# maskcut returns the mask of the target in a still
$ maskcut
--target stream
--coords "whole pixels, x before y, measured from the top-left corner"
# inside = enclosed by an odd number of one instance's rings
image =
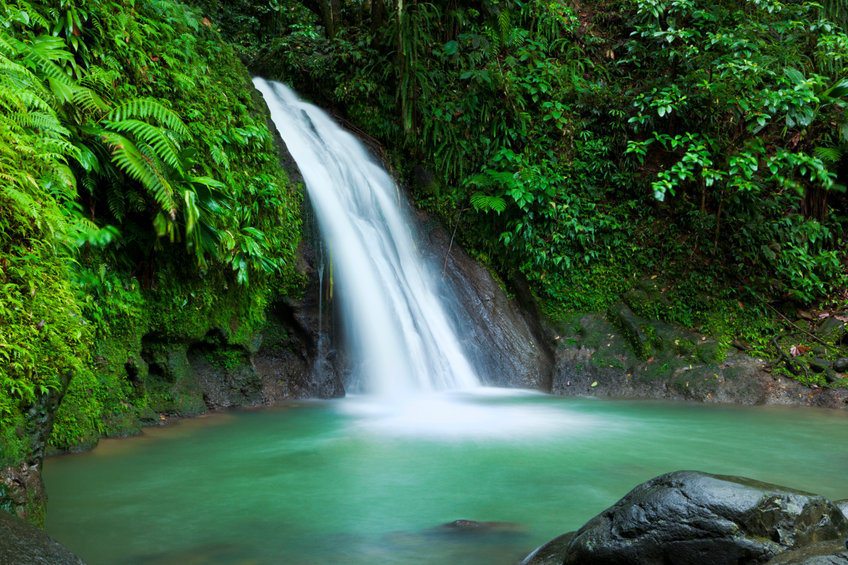
[[[565,399],[525,391],[481,389],[471,393],[422,394],[412,401],[385,403],[363,395],[330,401],[301,401],[270,409],[224,412],[145,431],[140,437],[103,441],[90,453],[48,458],[43,467],[50,498],[46,532],[91,564],[189,565],[194,564],[512,564],[549,539],[579,526],[647,479],[672,470],[695,469],[713,473],[742,475],[818,493],[833,499],[848,498],[848,414],[830,410],[774,407],[726,407],[670,403]],[[464,528],[442,526],[457,519],[496,523]]]

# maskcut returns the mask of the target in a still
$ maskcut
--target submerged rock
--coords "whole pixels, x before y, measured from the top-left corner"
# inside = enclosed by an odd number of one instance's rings
[[[522,525],[512,522],[486,521],[482,522],[473,520],[459,519],[439,526],[432,531],[438,532],[471,532],[494,533],[522,533],[526,530]]]
[[[83,561],[50,537],[40,529],[0,509],[0,563],[7,565],[85,565]]]
[[[550,563],[581,564],[699,565],[779,563],[772,560],[780,556],[795,559],[786,552],[795,551],[799,559],[841,559],[838,553],[848,533],[848,521],[836,504],[820,496],[740,477],[722,476],[693,471],[679,471],[657,477],[636,487],[617,503],[588,522],[569,538],[561,537],[542,546],[524,560],[524,565],[541,565]],[[842,561],[802,561],[796,563],[842,563]]]

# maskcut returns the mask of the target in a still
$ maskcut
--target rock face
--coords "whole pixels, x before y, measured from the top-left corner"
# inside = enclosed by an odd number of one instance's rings
[[[450,235],[439,225],[421,214],[418,218],[419,227],[426,236],[423,240],[429,244],[428,252],[439,265],[443,265],[444,274],[456,296],[454,314],[468,340],[466,346],[482,372],[480,376],[486,384],[503,387],[536,389],[548,392],[551,388],[551,378],[553,367],[553,354],[535,313],[529,305],[530,300],[521,305],[517,299],[510,299],[492,276],[455,244],[451,244]]]
[[[591,396],[613,398],[669,399],[747,405],[769,404],[806,405],[833,408],[848,407],[848,389],[808,388],[799,382],[766,372],[764,362],[732,348],[724,347],[714,341],[658,321],[639,317],[626,303],[618,303],[603,314],[578,315],[554,328],[556,341],[555,366],[552,381],[552,393],[565,396]]]
[[[46,514],[46,497],[43,479],[40,470],[45,451],[46,442],[52,428],[56,410],[63,391],[50,390],[47,394],[41,395],[25,415],[25,431],[30,447],[28,459],[0,469],[0,513],[4,510],[15,514],[32,523],[43,527]],[[0,563],[8,562],[0,559]]]
[[[777,563],[839,563],[843,561],[804,561],[808,559],[838,559],[848,532],[848,522],[837,505],[823,497],[745,478],[713,475],[694,471],[678,471],[655,478],[636,487],[617,503],[588,522],[569,538],[563,536],[539,548],[524,561],[524,565],[538,565],[551,563],[580,564],[701,565]]]
[[[13,515],[0,510],[0,563],[7,565],[85,565],[84,562],[38,528]]]

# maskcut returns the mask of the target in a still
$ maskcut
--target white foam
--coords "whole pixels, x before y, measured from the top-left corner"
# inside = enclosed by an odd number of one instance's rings
[[[353,420],[348,425],[348,430],[389,437],[443,440],[525,440],[531,438],[545,439],[570,435],[587,435],[596,430],[609,429],[610,422],[596,416],[569,409],[564,402],[551,402],[540,393],[534,391],[488,388],[482,387],[473,391],[420,394],[410,398],[399,398],[389,404],[379,397],[363,396],[351,396],[337,404],[338,410]],[[534,396],[540,397],[541,402],[531,401]]]

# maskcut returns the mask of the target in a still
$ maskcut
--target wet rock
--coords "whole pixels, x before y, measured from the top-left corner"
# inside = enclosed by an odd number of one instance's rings
[[[0,563],[11,565],[85,565],[83,561],[50,537],[40,529],[0,509]]]
[[[36,463],[22,462],[16,465],[11,465],[0,470],[0,510],[4,510],[40,527],[44,526],[47,496],[40,470],[40,462]],[[4,563],[1,559],[0,563]]]
[[[838,372],[843,373],[848,371],[848,357],[841,357],[834,361],[833,365],[833,369]]]
[[[845,551],[845,543],[841,542],[824,542],[810,545],[799,549],[786,552],[767,562],[770,565],[848,565],[848,552]]]
[[[223,344],[201,343],[189,348],[187,355],[189,364],[203,392],[203,399],[207,407],[211,409],[226,408],[238,406],[255,406],[261,404],[261,380],[252,366],[250,353],[242,347]]]
[[[443,268],[443,276],[449,281],[455,300],[448,300],[453,304],[455,321],[465,335],[470,336],[465,346],[482,372],[481,377],[487,384],[504,387],[527,388],[550,391],[554,359],[547,337],[541,327],[529,290],[517,283],[515,298],[510,298],[488,271],[470,257],[452,241],[449,233],[431,218],[419,213],[419,228],[425,233],[428,246],[426,253]]]
[[[157,412],[181,416],[194,416],[205,412],[207,408],[203,398],[203,392],[188,358],[189,343],[174,341],[156,334],[149,334],[142,339],[142,355],[148,366],[148,373],[143,380],[143,386],[150,400],[150,407]]]
[[[848,533],[848,521],[837,506],[823,497],[745,478],[713,475],[694,471],[679,471],[658,477],[636,487],[617,503],[588,522],[565,544],[558,546],[563,564],[607,564],[638,563],[642,565],[662,565],[764,563],[791,550],[797,550],[819,543],[842,543]],[[541,564],[555,561],[527,561]]]
[[[437,531],[469,531],[491,533],[509,533],[522,532],[526,529],[519,524],[510,522],[487,521],[483,522],[472,520],[460,519],[442,525],[436,528]]]
[[[563,557],[569,544],[574,536],[576,532],[569,532],[558,537],[541,546],[535,550],[523,560],[521,561],[520,565],[561,565]]]

